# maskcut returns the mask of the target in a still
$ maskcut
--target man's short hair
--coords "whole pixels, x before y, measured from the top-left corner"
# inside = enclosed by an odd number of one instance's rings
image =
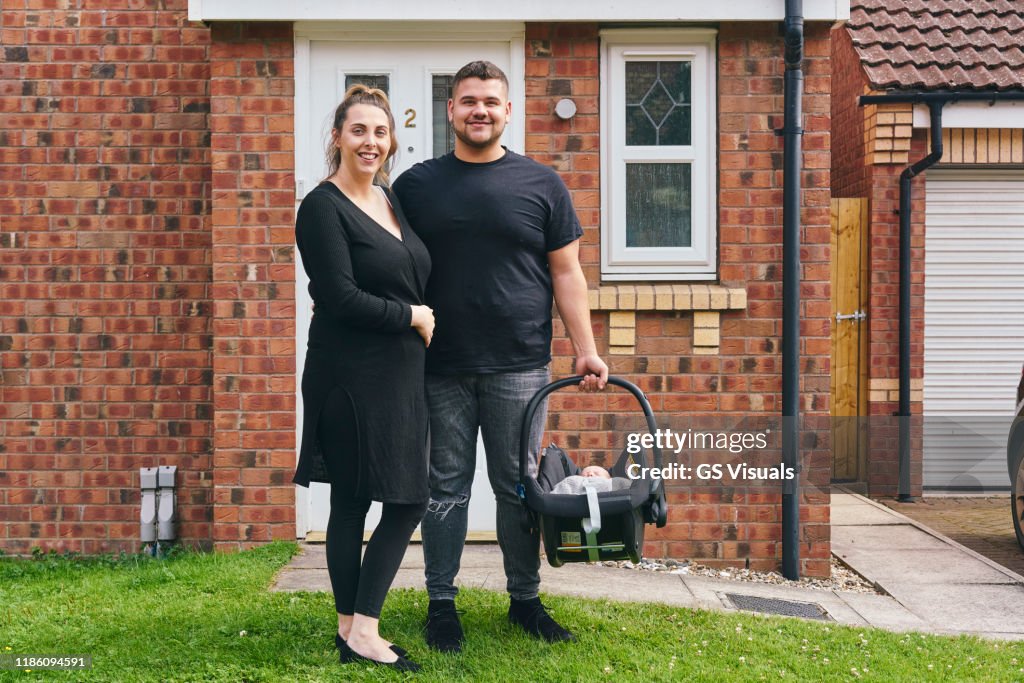
[[[509,83],[506,74],[497,66],[491,62],[482,60],[471,62],[460,68],[453,78],[451,89],[452,97],[461,81],[471,78],[477,78],[481,80],[488,80],[495,79],[500,80],[508,93]]]

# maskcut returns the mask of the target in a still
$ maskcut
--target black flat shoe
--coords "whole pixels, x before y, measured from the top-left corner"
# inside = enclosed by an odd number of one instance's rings
[[[367,663],[379,666],[390,668],[400,672],[406,672],[415,673],[421,670],[421,666],[399,654],[394,662],[385,662],[371,659],[357,653],[348,646],[347,643],[338,636],[335,642],[339,641],[343,644],[344,650],[339,649],[341,663]]]
[[[335,643],[336,647],[339,651],[339,659],[340,663],[347,663],[352,660],[352,655],[355,654],[340,635],[336,633]],[[406,657],[408,653],[405,649],[393,643],[389,649],[400,657]]]

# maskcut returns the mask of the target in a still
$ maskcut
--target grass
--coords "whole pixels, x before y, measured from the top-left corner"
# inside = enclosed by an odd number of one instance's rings
[[[180,553],[162,561],[140,556],[88,559],[43,555],[33,559],[0,559],[0,652],[28,654],[92,654],[91,671],[0,672],[0,680],[149,681],[363,681],[402,680],[402,675],[364,665],[339,665],[333,646],[334,619],[332,597],[323,593],[269,593],[266,586],[296,550],[295,544],[277,543],[239,554]],[[490,681],[863,680],[896,681],[949,680],[1007,681],[1024,679],[1024,644],[860,629],[789,619],[695,611],[654,604],[634,605],[551,596],[544,599],[559,620],[577,632],[579,644],[542,644],[507,624],[505,596],[481,590],[463,590],[459,599],[468,638],[464,654],[441,656],[426,649],[420,629],[427,598],[422,591],[400,590],[390,593],[382,620],[385,635],[408,648],[424,669],[416,681]]]

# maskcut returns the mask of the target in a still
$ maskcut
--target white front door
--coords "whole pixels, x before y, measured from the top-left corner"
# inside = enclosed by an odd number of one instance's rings
[[[299,200],[326,175],[325,150],[332,123],[333,113],[347,88],[357,82],[377,87],[388,93],[396,122],[399,147],[391,180],[419,161],[445,154],[453,148],[453,136],[448,124],[446,110],[452,76],[463,64],[483,58],[501,67],[510,77],[510,95],[514,110],[522,111],[523,96],[521,79],[522,39],[515,27],[508,39],[493,39],[493,30],[485,40],[473,39],[472,34],[450,35],[433,34],[422,28],[403,36],[376,34],[372,31],[339,31],[333,37],[321,28],[304,35],[301,29],[297,29],[296,83],[297,145],[305,145],[297,153]],[[495,500],[487,479],[486,464],[482,441],[478,440],[476,472],[469,509],[469,530],[476,532],[492,532],[495,528]],[[309,490],[297,488],[297,535],[326,530],[329,512],[329,485],[313,484]],[[297,383],[300,387],[312,306],[308,293],[308,278],[297,262],[296,267]],[[513,117],[503,140],[508,147],[522,151],[522,114]],[[366,529],[373,529],[379,520],[380,504],[374,503],[367,518]],[[301,392],[297,404],[297,444],[301,443],[302,407]]]

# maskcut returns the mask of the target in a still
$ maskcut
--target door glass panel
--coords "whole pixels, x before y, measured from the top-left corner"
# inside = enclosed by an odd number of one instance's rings
[[[359,84],[363,84],[370,88],[380,89],[386,94],[390,96],[389,83],[389,76],[386,74],[346,74],[345,81],[345,87],[346,91],[354,85]]]
[[[626,247],[692,247],[691,228],[691,166],[685,163],[626,163]]]
[[[432,154],[435,159],[454,150],[454,134],[448,121],[447,110],[447,103],[450,98],[451,88],[454,75],[432,75],[432,137],[433,141]]]
[[[632,61],[626,63],[626,100],[625,104],[626,144],[631,146],[650,145],[665,146],[670,145],[679,146],[691,144],[691,63],[687,61]]]

